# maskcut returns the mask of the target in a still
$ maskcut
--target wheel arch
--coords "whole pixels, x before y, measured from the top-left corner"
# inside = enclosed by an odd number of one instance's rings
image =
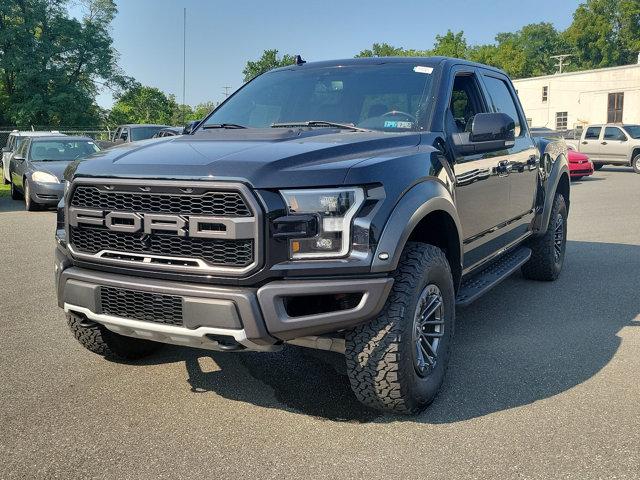
[[[402,252],[408,241],[416,241],[430,244],[439,247],[444,251],[451,268],[455,287],[458,287],[461,278],[463,254],[461,236],[461,227],[456,208],[450,193],[441,182],[433,180],[428,180],[413,187],[402,197],[393,210],[383,230],[376,249],[372,265],[372,272],[388,272],[396,269]]]
[[[640,146],[637,146],[633,148],[630,159],[630,165],[633,165],[633,162],[637,155],[640,155]]]

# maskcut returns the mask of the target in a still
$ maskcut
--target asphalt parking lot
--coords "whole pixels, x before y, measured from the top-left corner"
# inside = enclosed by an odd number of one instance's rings
[[[361,407],[351,394],[347,380],[329,360],[293,347],[276,354],[224,354],[168,346],[140,364],[111,363],[83,349],[67,331],[62,312],[55,305],[52,269],[54,212],[23,212],[23,204],[0,197],[0,478],[273,478],[294,477],[359,478],[639,478],[640,466],[640,176],[624,168],[605,168],[593,177],[573,184],[565,271],[556,283],[527,282],[517,274],[467,309],[458,311],[456,345],[445,386],[433,405],[418,417],[389,417]]]

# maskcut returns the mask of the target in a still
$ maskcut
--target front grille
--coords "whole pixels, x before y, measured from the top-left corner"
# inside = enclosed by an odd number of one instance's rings
[[[91,208],[114,211],[124,211],[142,213],[159,213],[189,215],[207,215],[245,217],[253,216],[251,211],[240,194],[236,192],[207,192],[203,194],[149,194],[133,192],[103,191],[94,186],[78,186],[75,190],[71,202],[72,206],[82,208]]]
[[[148,235],[141,233],[132,233],[118,232],[88,226],[70,227],[70,239],[73,246],[82,253],[95,254],[103,250],[108,250],[126,253],[151,254],[196,259],[200,259],[212,265],[241,268],[250,265],[253,261],[253,249],[254,243],[252,239],[228,240],[179,237],[175,235],[159,233]]]
[[[102,312],[104,314],[125,318],[166,324],[179,326],[183,326],[183,313],[182,298],[178,296],[152,293],[103,286],[99,288],[100,303]]]
[[[102,225],[93,225],[81,222],[76,226],[68,225],[69,243],[77,255],[91,256],[92,260],[104,262],[135,263],[142,267],[163,270],[180,267],[194,271],[219,272],[225,275],[243,274],[257,264],[258,225],[253,238],[242,237],[238,238],[208,238],[201,236],[178,236],[175,232],[155,230],[145,234],[142,229],[135,232],[117,231]],[[187,216],[223,217],[230,220],[249,217],[257,223],[260,217],[257,206],[251,200],[249,191],[241,185],[201,182],[195,182],[188,186],[164,182],[149,181],[144,184],[124,182],[113,185],[79,184],[73,190],[68,203],[71,208],[100,210],[104,213],[111,212],[132,212],[140,215],[151,214],[180,215],[187,220]],[[224,232],[226,227],[213,222],[202,224],[202,231],[211,230]]]

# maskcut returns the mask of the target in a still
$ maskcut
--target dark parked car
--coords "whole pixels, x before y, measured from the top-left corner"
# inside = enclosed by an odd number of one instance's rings
[[[90,137],[77,136],[48,136],[46,137],[34,137],[26,139],[12,156],[9,163],[9,172],[11,180],[11,196],[15,201],[24,197],[26,209],[30,211],[42,206],[56,206],[62,197],[64,189],[63,173],[67,166],[73,161],[84,158],[101,150]]]
[[[174,136],[182,135],[183,133],[184,128],[182,127],[168,127],[160,130],[155,134],[154,134],[152,138],[160,138]]]
[[[290,65],[258,76],[238,90],[200,124],[192,134],[101,152],[92,161],[75,163],[66,173],[70,186],[59,209],[55,268],[59,306],[64,309],[71,330],[84,347],[103,356],[138,359],[167,343],[224,351],[276,351],[286,343],[341,352],[355,396],[370,407],[411,414],[430,404],[442,384],[452,348],[456,308],[469,304],[520,268],[525,278],[548,281],[558,278],[564,262],[570,186],[565,143],[532,138],[513,85],[503,71],[458,59],[436,58],[369,58]],[[519,297],[531,300],[532,317],[543,298],[519,283]]]
[[[113,138],[113,142],[116,144],[126,143],[149,139],[154,137],[160,130],[167,128],[171,128],[171,126],[165,125],[137,124],[126,124],[118,127],[114,133]]]

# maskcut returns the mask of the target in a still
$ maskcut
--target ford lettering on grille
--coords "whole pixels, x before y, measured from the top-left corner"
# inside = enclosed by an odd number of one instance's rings
[[[70,190],[66,214],[70,251],[76,258],[98,262],[135,266],[147,269],[174,271],[178,269],[197,273],[236,276],[244,275],[259,267],[261,260],[260,241],[262,216],[260,208],[251,191],[244,185],[238,184],[196,181],[186,185],[168,181],[147,181],[144,186],[133,181],[114,180],[109,184],[98,184],[78,179]]]

